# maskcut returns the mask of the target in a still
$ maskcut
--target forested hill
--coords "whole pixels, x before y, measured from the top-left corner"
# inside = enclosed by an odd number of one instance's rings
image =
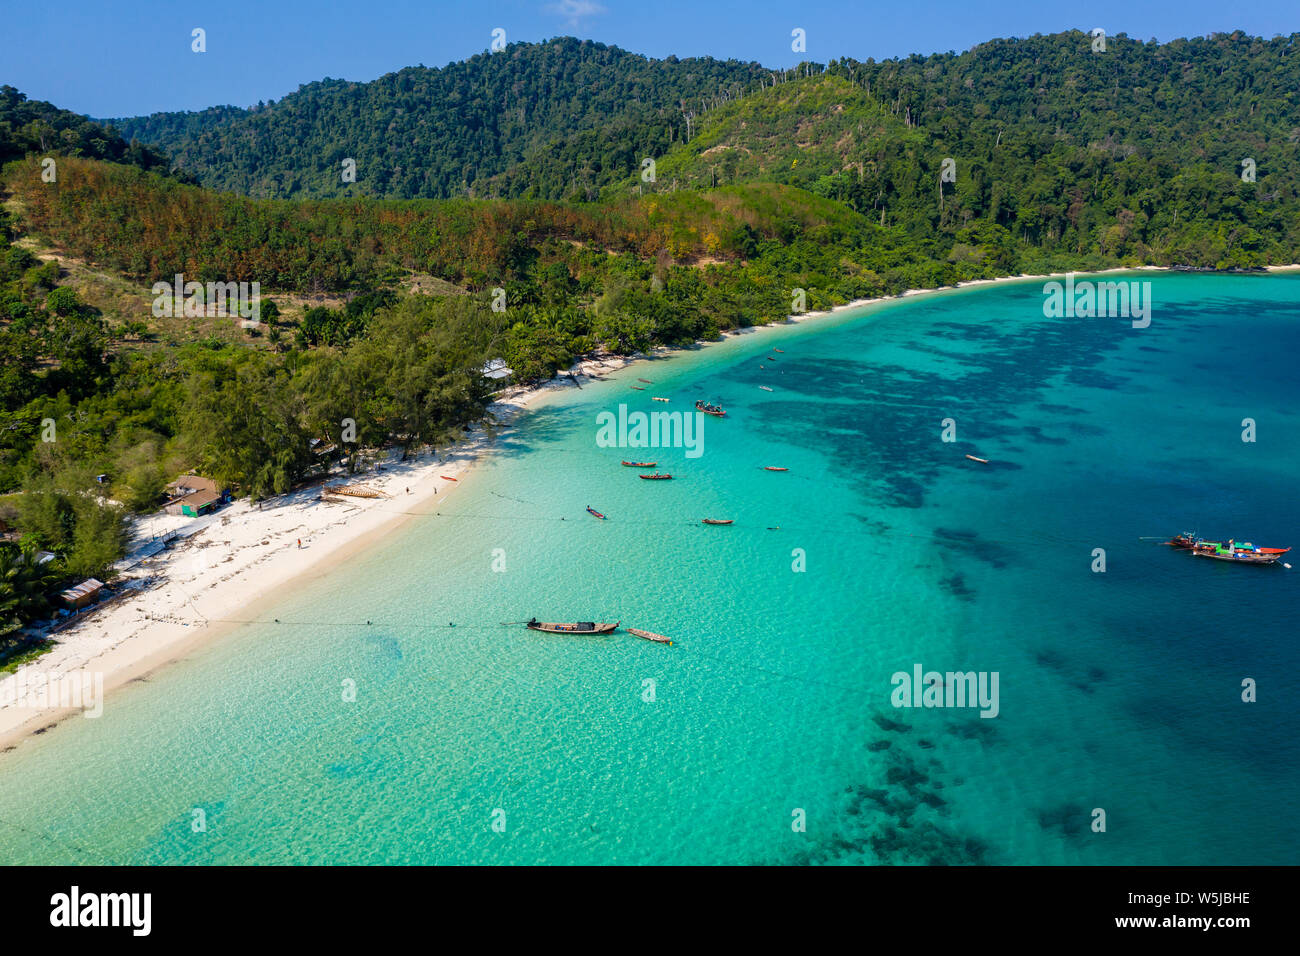
[[[766,181],[795,186],[845,204],[873,221],[921,236],[971,243],[957,234],[970,229],[976,245],[1054,248],[1065,254],[1095,252],[1129,261],[1232,267],[1287,260],[1300,237],[1300,46],[1297,38],[1262,41],[1237,35],[1160,45],[1109,37],[1106,52],[1091,52],[1091,37],[1080,34],[991,42],[963,55],[884,64],[837,62],[816,74],[778,83],[722,105],[700,120],[691,139],[656,157],[656,184],[647,186],[634,168],[603,190],[605,198],[666,189],[694,189]],[[509,175],[546,182],[546,167],[520,168]],[[952,177],[941,182],[948,161]]]
[[[519,43],[439,69],[412,67],[366,83],[329,79],[305,85],[281,100],[246,109],[227,107],[107,121],[128,137],[159,146],[205,186],[261,197],[383,196],[439,198],[474,195],[476,183],[501,172],[548,143],[588,131],[614,132],[619,176],[634,156],[666,150],[686,130],[682,104],[699,113],[707,102],[738,96],[768,74],[760,65],[710,59],[651,59],[592,41],[563,38],[536,44]],[[342,162],[356,160],[356,183],[343,182]],[[590,177],[603,179],[598,156]]]
[[[410,68],[365,84],[331,80],[310,84],[281,101],[247,110],[228,108],[112,121],[124,134],[161,147],[203,184],[255,196],[516,197],[589,200],[636,183],[641,159],[680,153],[668,163],[667,182],[693,186],[771,178],[807,187],[815,178],[862,167],[864,182],[877,154],[925,144],[991,157],[994,149],[1023,166],[1019,181],[1057,147],[1119,161],[1136,154],[1171,169],[1203,164],[1229,175],[1247,157],[1279,188],[1281,169],[1294,169],[1300,142],[1300,34],[1266,40],[1236,33],[1157,44],[1113,35],[1102,52],[1087,33],[1073,32],[985,42],[969,51],[882,61],[841,60],[782,72],[732,61],[651,59],[592,42],[563,38],[539,44],[519,44],[440,69]],[[772,95],[813,75],[841,78],[857,90],[853,97]],[[820,143],[816,159],[787,155],[806,147],[809,124],[842,134]],[[734,156],[710,155],[691,169],[683,149],[689,119],[695,157],[711,147],[738,148]],[[739,128],[756,124],[770,133],[762,143],[731,136],[717,124],[730,117]],[[357,160],[357,182],[344,183],[340,164],[348,157]],[[837,199],[874,188],[836,184]],[[887,138],[862,134],[888,125]],[[873,205],[860,195],[851,200],[859,209]]]
[[[125,140],[115,132],[80,115],[45,102],[32,100],[12,86],[0,86],[0,164],[35,153],[105,160],[139,167],[148,170],[165,171],[169,165],[166,157],[157,151]]]

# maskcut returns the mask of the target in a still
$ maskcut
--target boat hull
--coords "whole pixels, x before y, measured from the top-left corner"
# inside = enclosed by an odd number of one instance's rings
[[[627,631],[635,636],[655,642],[661,643],[672,644],[672,640],[668,637],[664,635],[635,628],[628,628]]]
[[[554,622],[527,622],[525,625],[527,629],[546,633],[588,635],[599,635],[610,634],[618,628],[620,622],[574,622],[570,623]]]
[[[1247,564],[1259,564],[1264,565],[1277,563],[1281,557],[1288,549],[1275,553],[1254,553],[1234,552],[1230,554],[1225,554],[1199,549],[1195,549],[1191,552],[1196,556],[1231,562]],[[1271,552],[1277,549],[1270,549]]]
[[[1173,548],[1188,551],[1194,555],[1218,560],[1249,564],[1272,564],[1278,562],[1291,548],[1273,548],[1255,547],[1247,542],[1244,547],[1235,545],[1235,541],[1230,541],[1227,547],[1220,541],[1208,541],[1194,537],[1191,533],[1183,533],[1173,537],[1167,544]]]

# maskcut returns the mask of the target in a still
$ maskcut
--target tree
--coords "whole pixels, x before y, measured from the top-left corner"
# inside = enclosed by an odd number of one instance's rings
[[[20,628],[46,614],[50,608],[48,593],[56,580],[48,564],[37,564],[33,553],[23,553],[11,544],[0,544],[0,642],[10,636]]]

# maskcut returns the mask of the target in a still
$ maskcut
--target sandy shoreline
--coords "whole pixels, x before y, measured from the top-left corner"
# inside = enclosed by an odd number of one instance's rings
[[[434,513],[496,443],[495,437],[478,426],[465,440],[435,456],[427,450],[405,462],[383,462],[382,470],[360,473],[346,480],[333,475],[328,484],[358,484],[385,494],[380,498],[321,497],[319,484],[264,501],[260,509],[241,499],[219,511],[205,527],[121,575],[118,583],[151,578],[155,584],[100,610],[55,635],[56,647],[0,680],[0,749],[10,750],[22,739],[45,731],[84,708],[48,705],[73,687],[110,698],[112,691],[186,655],[236,628],[252,623],[282,600],[285,591],[316,578],[378,544],[411,519]],[[558,377],[540,387],[507,389],[492,406],[496,434],[509,428],[520,413],[544,395],[573,387],[569,377]],[[610,357],[582,363],[569,371],[581,383],[628,366],[632,359]],[[163,530],[188,522],[162,519]]]
[[[477,427],[470,437],[436,457],[427,452],[409,461],[386,463],[381,471],[359,474],[350,481],[385,493],[387,497],[321,500],[319,487],[310,487],[264,502],[261,510],[242,500],[224,508],[205,528],[125,574],[123,580],[148,577],[157,583],[58,633],[54,649],[0,680],[0,749],[12,750],[20,740],[48,729],[82,708],[51,706],[43,699],[52,688],[41,681],[101,680],[104,695],[167,664],[180,660],[198,647],[259,619],[259,614],[280,602],[286,588],[320,576],[383,540],[412,518],[433,513],[474,465],[492,451],[496,439]],[[1067,272],[974,280],[938,289],[909,290],[894,296],[854,301],[830,310],[792,315],[788,321],[798,322],[906,298],[1011,282],[1043,281],[1066,276]],[[492,407],[499,431],[510,427],[519,414],[542,396],[571,387],[571,379],[562,376],[533,389],[509,389]],[[651,354],[581,363],[569,372],[581,382],[673,351],[662,347]],[[1085,274],[1167,270],[1152,265]],[[1271,272],[1299,270],[1300,265],[1266,267]],[[727,333],[727,338],[784,324]]]

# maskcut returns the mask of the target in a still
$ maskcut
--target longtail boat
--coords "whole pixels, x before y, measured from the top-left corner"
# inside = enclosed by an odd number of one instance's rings
[[[645,390],[643,386],[639,386],[633,385],[634,386],[629,386],[634,390],[639,390],[643,391]]]
[[[653,473],[655,474],[642,474],[638,475],[639,478],[645,480],[671,480],[674,476],[670,474]]]
[[[702,520],[702,522],[707,525],[730,525],[734,523],[734,519],[713,519],[707,518]]]
[[[787,472],[789,469],[786,467],[768,466],[764,466],[764,470],[775,472]]]
[[[454,482],[458,482],[458,479],[450,476],[443,475],[439,476],[445,480]]]
[[[699,411],[717,417],[725,417],[727,413],[720,407],[698,399],[695,403],[695,408]]]
[[[528,629],[550,633],[581,634],[609,634],[618,628],[620,622],[609,623],[601,622],[577,622],[571,623],[539,622],[535,618],[524,624]]]
[[[757,388],[771,392],[774,390],[771,387],[763,385],[761,385]]]
[[[603,514],[595,510],[589,506],[586,506],[586,511],[598,519],[605,520],[606,516]]]
[[[664,635],[651,632],[636,628],[626,628],[629,633],[647,640],[662,643],[673,644],[672,640],[668,637]]]
[[[778,353],[784,353],[784,350],[774,348],[773,351],[777,352]]]
[[[666,397],[653,397],[653,400],[660,402],[668,402],[671,400]]]
[[[981,458],[968,454],[964,456],[970,460],[980,463],[989,463],[988,459]]]
[[[1257,547],[1248,542],[1238,543],[1231,539],[1227,543],[1198,540],[1193,543],[1190,550],[1194,555],[1213,559],[1252,564],[1274,564],[1285,554],[1289,552],[1290,548],[1265,548]]]
[[[630,467],[645,468],[656,467],[657,462],[632,462],[624,460],[620,462],[623,466]]]
[[[638,381],[648,384],[652,384],[654,383],[650,380],[643,378],[638,378]]]

